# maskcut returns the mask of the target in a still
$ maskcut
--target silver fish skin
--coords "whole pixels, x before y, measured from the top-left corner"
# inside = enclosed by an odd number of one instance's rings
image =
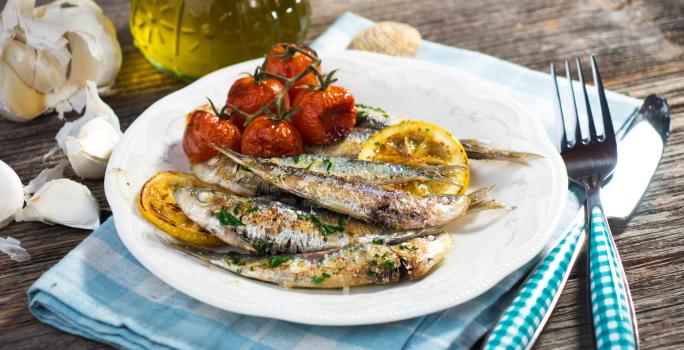
[[[191,164],[191,172],[201,180],[208,183],[217,185],[227,189],[232,192],[244,196],[272,195],[283,192],[276,187],[272,186],[254,174],[242,168],[237,163],[224,156],[220,155],[202,163]]]
[[[358,126],[353,128],[344,140],[330,145],[304,145],[304,153],[325,156],[336,157],[357,158],[364,142],[379,131],[376,129],[363,128]]]
[[[236,162],[250,170],[272,185],[309,201],[318,206],[359,219],[391,228],[402,230],[441,226],[465,214],[470,202],[469,196],[451,195],[417,196],[407,192],[387,190],[380,186],[344,180],[334,176],[308,172],[302,169],[280,166],[236,153],[230,149],[216,148]]]
[[[386,127],[401,123],[411,119],[390,114],[380,108],[357,104],[357,121],[356,126],[345,140],[332,145],[322,146],[313,146],[305,147],[305,152],[313,154],[356,158],[364,142],[372,136],[378,131]],[[464,148],[469,159],[486,160],[494,160],[514,162],[524,164],[541,157],[537,154],[504,149],[492,148],[488,146],[486,141],[470,139],[459,139]]]
[[[418,167],[388,163],[375,162],[341,157],[333,157],[303,154],[295,157],[258,159],[259,162],[270,162],[276,165],[303,169],[307,171],[335,176],[347,180],[375,184],[389,184],[406,182],[416,180],[427,180],[462,186],[462,184],[451,179],[455,177],[460,178],[465,171],[465,166],[459,165],[446,165]]]
[[[395,245],[366,244],[351,246],[337,250],[290,255],[258,256],[221,252],[187,245],[163,236],[159,236],[160,240],[169,247],[181,251],[206,263],[248,278],[277,284],[288,287],[326,289],[332,289],[357,286],[395,283],[404,280],[415,280],[424,277],[442,260],[452,247],[452,239],[450,234],[445,233],[440,235],[414,239]]]
[[[181,187],[175,190],[173,194],[180,208],[192,220],[230,245],[252,252],[275,254],[280,253],[299,253],[338,249],[352,245],[370,243],[396,244],[413,238],[441,233],[441,229],[433,228],[419,230],[393,231],[355,219],[351,219],[328,211],[298,208],[266,197],[246,198],[202,188]],[[224,224],[220,220],[220,215],[224,215]]]

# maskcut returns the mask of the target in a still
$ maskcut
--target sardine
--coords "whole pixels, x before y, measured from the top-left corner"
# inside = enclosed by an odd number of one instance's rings
[[[233,252],[219,252],[187,245],[163,236],[159,236],[161,241],[168,246],[186,253],[204,262],[245,277],[291,287],[329,289],[367,285],[395,283],[404,280],[416,280],[426,275],[441,261],[452,246],[451,234],[446,234],[414,239],[396,245],[364,244],[351,246],[337,250],[291,255],[261,256],[244,255]]]
[[[303,169],[281,166],[268,161],[239,154],[229,149],[217,147],[217,149],[239,164],[250,170],[272,185],[305,199],[321,207],[359,219],[391,228],[404,230],[440,226],[454,219],[464,215],[471,201],[468,196],[454,195],[445,195],[417,196],[407,192],[386,189],[379,185],[344,180],[338,177],[310,172]]]
[[[380,108],[367,106],[362,104],[357,104],[357,122],[355,127],[346,138],[340,142],[330,145],[305,146],[304,152],[324,156],[335,156],[353,158],[357,157],[364,142],[371,137],[381,129],[409,120],[409,118],[402,117],[390,114]],[[464,148],[469,159],[510,161],[524,164],[534,159],[541,158],[538,154],[503,149],[491,148],[486,145],[486,141],[467,139],[461,139],[460,141]]]
[[[173,194],[180,208],[193,221],[231,246],[253,252],[274,254],[279,253],[298,253],[337,249],[352,245],[370,243],[396,244],[417,237],[440,233],[441,229],[433,228],[419,230],[393,231],[355,219],[351,219],[328,211],[300,208],[274,200],[268,197],[245,198],[209,189],[182,187],[175,190]]]
[[[224,156],[220,155],[207,161],[191,165],[191,172],[200,179],[205,182],[223,187],[234,193],[244,196],[248,196],[269,195],[281,193],[282,191],[276,187],[272,186],[258,176],[243,168],[238,164]]]
[[[369,161],[340,157],[333,157],[303,154],[295,157],[261,159],[264,161],[268,161],[276,165],[303,169],[315,173],[332,175],[347,180],[375,184],[392,184],[417,180],[441,182],[458,186],[462,186],[461,182],[455,182],[452,178],[461,178],[466,167],[462,165],[446,165],[417,167],[413,166]]]

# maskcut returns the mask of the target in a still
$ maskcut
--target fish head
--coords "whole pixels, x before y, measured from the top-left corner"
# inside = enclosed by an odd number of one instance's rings
[[[413,279],[417,279],[422,277],[432,270],[433,267],[441,261],[451,248],[453,243],[451,234],[447,233],[443,233],[436,235],[413,239],[395,246],[394,251],[399,257],[401,261],[400,270],[402,278]]]

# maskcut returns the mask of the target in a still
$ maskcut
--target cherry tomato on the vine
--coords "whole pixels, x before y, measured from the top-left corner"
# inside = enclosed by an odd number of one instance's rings
[[[355,125],[357,114],[354,98],[348,90],[342,87],[334,86],[329,86],[324,90],[312,90],[299,94],[293,103],[293,109],[299,109],[292,119],[293,123],[301,133],[304,144],[330,144],[344,139]]]
[[[302,138],[298,130],[287,120],[275,120],[265,115],[256,118],[249,123],[243,133],[241,145],[241,153],[256,157],[276,157],[293,156],[301,154],[303,150]]]
[[[198,109],[188,114],[187,123],[183,137],[183,148],[191,163],[197,163],[205,161],[217,155],[218,151],[211,147],[211,143],[221,146],[229,148],[236,151],[240,150],[241,134],[237,126],[228,120],[222,119],[212,113],[202,109]]]
[[[251,76],[246,76],[235,81],[228,92],[227,103],[232,106],[247,114],[253,114],[259,112],[263,106],[268,105],[280,92],[284,90],[284,85],[280,82],[274,79],[257,80]],[[241,131],[244,130],[245,116],[234,110],[230,112],[230,119]],[[282,101],[284,110],[288,110],[290,103],[289,96],[285,94]],[[276,112],[275,105],[268,109]]]
[[[287,45],[294,45],[292,44],[276,44],[271,49],[266,58],[265,71],[283,76],[287,78],[295,77],[313,63],[312,59],[306,55],[296,51],[291,57],[278,57],[287,51]],[[318,85],[318,80],[312,71],[296,82],[288,92],[292,101],[303,90],[300,86],[305,84],[314,85]],[[308,53],[313,57],[317,57],[316,51],[301,45],[300,48]],[[315,69],[320,72],[321,68],[319,64]]]

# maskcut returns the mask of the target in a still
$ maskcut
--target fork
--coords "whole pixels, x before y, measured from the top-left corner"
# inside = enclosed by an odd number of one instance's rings
[[[562,122],[563,132],[561,143],[561,155],[565,163],[569,178],[586,190],[586,227],[590,228],[588,240],[589,244],[589,292],[595,344],[598,349],[639,349],[639,344],[635,313],[624,270],[601,203],[600,194],[601,183],[612,174],[617,162],[617,150],[615,134],[604,90],[595,57],[591,55],[591,66],[594,83],[598,93],[602,123],[604,132],[599,137],[596,130],[580,60],[576,58],[576,67],[588,121],[589,138],[582,138],[577,103],[572,85],[570,63],[565,61],[566,75],[569,79],[575,123],[575,130],[573,139],[568,141],[568,133],[562,109],[554,63],[550,66],[556,92],[557,113]]]
[[[590,279],[591,311],[594,326],[595,344],[598,348],[638,349],[638,339],[634,310],[622,266],[600,203],[599,189],[602,181],[611,174],[617,159],[615,136],[602,84],[595,59],[592,55],[591,60],[595,84],[598,90],[604,127],[604,132],[601,138],[597,136],[580,61],[576,59],[578,74],[583,94],[583,100],[589,119],[590,138],[582,138],[578,112],[569,62],[565,60],[565,67],[576,125],[574,138],[569,142],[567,135],[556,74],[555,64],[551,64],[552,83],[555,89],[554,103],[557,116],[563,123],[563,134],[561,150],[570,178],[587,190],[586,215],[578,215],[571,226],[558,240],[527,277],[513,301],[502,313],[493,329],[486,337],[481,348],[485,350],[496,349],[531,349],[549,318],[566,282],[577,257],[584,245],[586,227],[590,227]]]

